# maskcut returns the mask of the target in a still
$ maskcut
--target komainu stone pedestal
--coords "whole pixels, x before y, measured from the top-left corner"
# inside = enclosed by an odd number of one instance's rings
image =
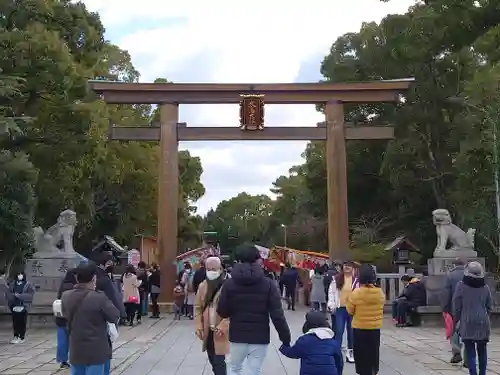
[[[478,253],[472,254],[469,252],[462,254],[455,254],[455,251],[451,251],[453,256],[445,257],[435,257],[428,260],[428,271],[429,275],[425,278],[425,282],[427,293],[427,304],[430,306],[442,306],[443,304],[442,298],[443,298],[447,272],[453,267],[453,262],[458,258],[463,259],[465,262],[476,261],[485,266],[485,258],[474,256]]]
[[[63,253],[55,253],[45,256],[40,256],[36,253],[34,258],[26,261],[25,272],[27,276],[27,280],[33,284],[36,290],[33,303],[34,306],[51,306],[56,297],[60,285],[68,269],[75,268],[84,258],[76,252],[71,254]]]

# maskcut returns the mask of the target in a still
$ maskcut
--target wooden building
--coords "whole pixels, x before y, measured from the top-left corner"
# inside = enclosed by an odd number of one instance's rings
[[[158,245],[156,237],[143,235],[135,235],[136,239],[136,247],[140,252],[142,261],[149,265],[155,263],[159,264],[160,260],[159,258]]]

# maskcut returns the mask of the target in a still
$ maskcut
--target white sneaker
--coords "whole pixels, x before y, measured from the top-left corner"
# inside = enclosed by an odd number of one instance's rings
[[[23,344],[25,341],[25,339],[19,339],[17,343],[19,344]]]
[[[353,351],[352,349],[348,349],[347,352],[346,356],[346,360],[348,363],[352,363],[356,362],[354,360]]]
[[[12,344],[16,344],[20,343],[20,338],[16,337],[15,337],[9,342]]]

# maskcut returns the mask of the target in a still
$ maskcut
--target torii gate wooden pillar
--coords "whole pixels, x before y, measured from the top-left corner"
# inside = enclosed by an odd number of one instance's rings
[[[171,303],[176,274],[175,263],[177,254],[179,173],[178,175],[178,141],[245,140],[327,140],[326,152],[328,201],[328,230],[330,259],[341,259],[349,254],[349,241],[346,158],[345,140],[361,140],[390,139],[394,136],[392,127],[372,126],[354,126],[344,123],[343,103],[398,102],[400,94],[406,92],[413,79],[352,83],[249,84],[186,84],[164,83],[129,83],[98,81],[91,81],[92,89],[109,104],[156,104],[160,105],[161,123],[159,127],[130,127],[110,126],[109,140],[160,141],[158,216],[158,240],[162,273],[161,287],[163,301]],[[292,127],[267,127],[260,130],[243,130],[238,127],[190,127],[178,121],[178,104],[204,104],[241,103],[243,95],[261,95],[266,104],[324,104],[326,121],[316,126]]]

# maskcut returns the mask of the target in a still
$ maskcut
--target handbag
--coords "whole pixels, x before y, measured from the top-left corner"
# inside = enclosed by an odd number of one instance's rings
[[[130,303],[138,304],[139,302],[139,298],[136,296],[129,296],[127,302]]]
[[[151,294],[160,294],[161,290],[159,286],[155,285],[151,285]]]
[[[24,306],[14,306],[12,309],[13,312],[20,313],[26,311],[26,307]]]
[[[63,317],[62,310],[62,303],[61,299],[57,299],[53,302],[52,307],[53,313],[55,317]]]
[[[107,322],[107,332],[111,343],[113,343],[118,339],[119,335],[119,333],[116,324]]]

